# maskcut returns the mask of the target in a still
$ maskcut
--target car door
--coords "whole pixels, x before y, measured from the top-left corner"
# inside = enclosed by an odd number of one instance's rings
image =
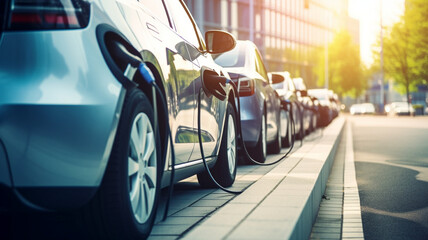
[[[259,52],[256,48],[255,50],[256,70],[262,77],[262,84],[263,92],[266,98],[266,110],[267,114],[266,118],[267,128],[267,139],[270,140],[274,139],[278,131],[279,115],[280,111],[280,100],[277,96],[275,91],[270,85],[268,81],[267,71],[266,70],[263,62]]]
[[[210,54],[202,52],[206,49],[205,48],[203,39],[196,24],[183,1],[170,0],[169,5],[174,8],[174,13],[179,14],[183,23],[186,22],[186,26],[184,24],[177,26],[178,29],[185,28],[185,35],[183,38],[188,39],[186,47],[188,48],[190,58],[192,62],[195,75],[193,80],[195,85],[195,100],[196,102],[194,110],[193,119],[194,125],[193,129],[194,137],[198,144],[198,127],[197,123],[198,112],[198,108],[200,105],[201,123],[201,138],[203,143],[204,153],[205,157],[215,156],[218,150],[220,139],[220,134],[222,129],[225,113],[226,102],[224,100],[223,102],[212,96],[207,96],[203,90],[202,92],[202,79],[204,71],[214,71],[218,74],[221,74],[221,67],[215,64]],[[200,145],[196,144],[192,154],[190,160],[194,160],[201,159]],[[200,94],[201,101],[199,106],[198,97],[199,93]]]
[[[176,30],[171,22],[164,5],[162,1],[140,0],[142,1],[127,3],[121,1],[121,7],[123,15],[128,21],[134,35],[142,47],[142,57],[146,57],[145,61],[155,58],[159,63],[165,82],[170,122],[171,133],[173,140],[176,159],[177,164],[184,163],[188,161],[195,144],[195,140],[193,134],[189,134],[189,130],[193,130],[194,122],[193,124],[195,102],[194,95],[195,93],[193,80],[196,75],[186,46],[186,42]],[[150,56],[147,52],[151,52]]]

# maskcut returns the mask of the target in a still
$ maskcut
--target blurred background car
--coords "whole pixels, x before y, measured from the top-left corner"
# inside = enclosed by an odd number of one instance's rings
[[[309,95],[310,98],[313,104],[311,105],[313,106],[312,109],[313,115],[311,123],[311,131],[315,131],[317,128],[319,124],[320,118],[320,113],[321,105],[318,99],[315,97]]]
[[[306,134],[310,133],[311,129],[311,123],[313,119],[313,103],[309,96],[308,95],[306,84],[305,84],[303,79],[301,78],[293,78],[293,82],[295,86],[296,89],[296,93],[300,104],[299,105],[300,112],[302,116],[302,118],[301,122],[302,126],[301,130],[297,135],[297,139],[302,139]]]
[[[298,98],[296,94],[296,90],[293,82],[290,76],[289,72],[272,72],[268,74],[272,87],[276,90],[283,104],[286,108],[281,108],[281,132],[282,146],[286,147],[290,147],[292,140],[295,136],[293,135],[291,121],[291,117],[293,121],[295,129],[294,132],[295,134],[300,132],[301,128],[302,114],[301,116],[299,105]]]
[[[329,96],[330,101],[332,105],[333,114],[333,118],[336,118],[339,114],[341,110],[341,104],[338,98],[338,95],[333,92],[335,91],[331,90],[328,90]]]
[[[350,107],[350,111],[351,115],[358,115],[371,114],[375,114],[375,108],[373,104],[371,103],[362,103],[360,104],[354,104]]]
[[[406,115],[413,116],[415,115],[415,111],[412,105],[406,102],[393,102],[387,106],[389,107],[387,109],[385,106],[385,111],[390,115],[394,115],[399,116]]]
[[[201,127],[204,137],[204,152],[209,165],[225,186],[233,184],[236,173],[236,122],[232,89],[229,85],[224,87],[224,98],[220,99],[203,93],[200,104],[195,101],[203,80],[212,76],[229,76],[211,57],[212,52],[220,53],[232,49],[235,43],[234,37],[223,31],[206,32],[206,43],[182,0],[149,1],[125,1],[105,0],[101,1],[69,0],[30,1],[26,0],[2,1],[0,3],[0,71],[2,85],[0,91],[0,211],[12,211],[37,210],[53,213],[71,211],[82,216],[80,220],[72,223],[80,224],[93,239],[146,239],[151,231],[160,197],[160,189],[170,184],[171,169],[176,169],[174,182],[205,171],[197,138],[196,118],[199,106],[204,120]],[[171,163],[166,119],[168,119],[176,155],[176,166]],[[144,78],[136,71],[143,60],[153,76]],[[145,80],[155,80],[162,93],[153,95],[153,88]],[[168,109],[162,108],[161,98],[168,102]],[[21,229],[26,224],[17,224],[18,231],[25,234]],[[43,239],[31,235],[22,239]],[[54,239],[63,239],[69,236],[50,237]],[[201,177],[203,186],[209,179]]]
[[[240,105],[241,125],[244,143],[252,158],[260,162],[264,162],[267,154],[267,150],[272,153],[279,153],[281,147],[280,120],[280,114],[281,102],[276,92],[269,83],[268,75],[260,54],[255,44],[250,41],[237,41],[236,47],[231,51],[216,55],[214,57],[215,62],[225,68],[228,72],[231,78],[238,88]]]
[[[334,108],[330,98],[329,90],[327,89],[309,89],[307,93],[311,96],[316,97],[319,103],[319,108],[318,110],[320,115],[319,122],[318,126],[323,127],[327,126],[332,120],[333,118],[333,108]]]

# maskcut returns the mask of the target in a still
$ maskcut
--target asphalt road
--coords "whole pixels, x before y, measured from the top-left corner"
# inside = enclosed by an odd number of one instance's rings
[[[359,116],[347,118],[352,124],[355,159],[356,173],[360,196],[363,226],[365,239],[428,239],[428,117],[404,117]]]

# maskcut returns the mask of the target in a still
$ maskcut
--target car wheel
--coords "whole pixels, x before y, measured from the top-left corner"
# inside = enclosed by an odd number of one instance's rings
[[[218,157],[214,167],[210,170],[215,180],[223,187],[229,187],[234,183],[236,175],[237,161],[237,136],[236,115],[234,109],[229,102],[227,108],[226,120]],[[212,188],[217,186],[215,184],[212,180],[207,171],[197,174],[198,181],[202,187]]]
[[[267,153],[267,144],[266,139],[267,135],[266,130],[266,116],[263,114],[262,116],[259,137],[258,141],[255,147],[250,150],[250,156],[255,160],[261,163],[264,163],[266,159]],[[253,162],[249,160],[247,162],[251,164],[253,164]]]
[[[296,134],[296,139],[303,139],[305,133],[303,132],[305,132],[304,125],[304,108],[301,112],[299,108],[300,124],[300,129]]]
[[[282,146],[287,148],[291,146],[292,138],[292,127],[291,116],[292,115],[288,114],[288,122],[287,127],[286,134],[285,138],[282,139]]]
[[[138,89],[131,89],[127,95],[124,104],[113,147],[105,174],[100,187],[95,197],[85,209],[86,221],[95,224],[93,236],[97,239],[144,239],[148,237],[153,225],[158,203],[162,167],[160,163],[160,141],[155,128],[153,110],[150,102],[143,92]]]
[[[286,112],[283,110],[282,109],[280,113],[280,117],[279,121],[277,121],[278,126],[277,127],[277,132],[275,140],[269,145],[268,149],[270,153],[274,154],[278,154],[281,150],[281,130],[282,126],[281,122],[282,112]]]
[[[317,114],[315,111],[313,114],[312,127],[312,131],[315,131],[317,128],[317,123],[318,117],[317,119]]]

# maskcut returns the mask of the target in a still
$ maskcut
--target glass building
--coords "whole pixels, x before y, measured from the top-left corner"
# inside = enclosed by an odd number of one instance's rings
[[[348,17],[348,0],[184,0],[202,31],[217,29],[225,30],[233,34],[238,40],[251,40],[257,45],[263,56],[268,71],[289,71],[293,77],[303,77],[309,87],[315,87],[317,80],[313,70],[317,49],[325,47],[327,42],[331,41],[335,32],[340,29],[346,28],[350,32],[357,44],[359,44],[359,21]]]

